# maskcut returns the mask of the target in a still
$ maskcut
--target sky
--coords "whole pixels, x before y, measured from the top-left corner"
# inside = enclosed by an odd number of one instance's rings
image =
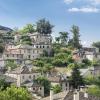
[[[21,28],[26,24],[31,23],[33,24],[37,22],[39,19],[44,18],[45,18],[50,21],[50,23],[54,25],[56,27],[54,27],[52,35],[55,37],[59,36],[58,35],[58,32],[64,31],[68,31],[70,33],[71,26],[74,24],[75,25],[79,26],[80,30],[81,38],[83,46],[84,45],[90,45],[92,42],[100,40],[100,20],[99,22],[100,16],[100,0],[0,0],[0,25],[1,25],[12,28],[16,27]]]

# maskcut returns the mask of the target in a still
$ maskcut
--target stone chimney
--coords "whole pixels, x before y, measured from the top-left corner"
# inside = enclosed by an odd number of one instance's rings
[[[79,91],[75,90],[74,94],[73,95],[73,100],[79,100]]]
[[[50,89],[50,100],[53,100],[53,89]]]
[[[88,98],[88,93],[86,91],[84,94],[85,99],[86,98]]]

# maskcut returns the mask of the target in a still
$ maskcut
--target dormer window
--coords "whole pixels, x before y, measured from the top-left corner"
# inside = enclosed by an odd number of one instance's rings
[[[31,80],[31,75],[29,77]]]

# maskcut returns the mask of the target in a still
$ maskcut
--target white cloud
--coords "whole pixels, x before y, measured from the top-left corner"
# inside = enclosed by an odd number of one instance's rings
[[[80,8],[71,8],[67,10],[70,12],[77,12],[90,13],[98,13],[100,10],[100,9],[93,7],[84,7]]]
[[[69,4],[73,2],[75,0],[64,0],[64,3]]]
[[[91,4],[95,5],[99,5],[100,4],[100,0],[88,0],[92,3]]]

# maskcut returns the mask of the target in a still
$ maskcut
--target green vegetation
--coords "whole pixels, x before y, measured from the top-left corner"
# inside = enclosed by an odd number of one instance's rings
[[[21,38],[21,44],[33,45],[32,44],[32,42],[29,36],[25,35],[24,34]]]
[[[23,34],[29,33],[32,33],[36,31],[34,27],[36,25],[31,24],[27,24],[27,25],[23,27],[24,28],[19,31]]]
[[[100,51],[100,41],[96,42],[95,41],[92,45],[97,48],[99,49],[99,53]]]
[[[73,69],[72,74],[70,80],[70,82],[74,89],[78,89],[80,85],[81,86],[84,85],[84,80],[82,76],[81,77],[79,69],[76,63],[75,66]]]
[[[13,86],[9,87],[6,87],[8,88],[2,91],[1,89],[0,92],[0,100],[32,100],[32,98],[28,91],[24,88],[20,87],[20,88]]]
[[[56,85],[51,88],[53,88],[53,92],[56,93],[62,92],[60,91],[62,90],[60,85]]]
[[[14,69],[18,67],[18,65],[13,61],[15,60],[7,60],[6,63],[6,65],[5,65],[7,69],[11,68],[9,69]]]
[[[53,25],[51,25],[49,21],[47,21],[43,18],[44,19],[41,19],[36,23],[37,29],[35,30],[41,34],[51,34],[52,32]]]
[[[50,89],[51,85],[47,78],[43,77],[38,77],[35,81],[34,79],[35,82],[43,86],[44,86],[44,91],[45,95],[49,94]]]
[[[97,86],[93,86],[95,87],[91,86],[93,87],[88,88],[88,93],[92,95],[100,97],[100,88]]]

